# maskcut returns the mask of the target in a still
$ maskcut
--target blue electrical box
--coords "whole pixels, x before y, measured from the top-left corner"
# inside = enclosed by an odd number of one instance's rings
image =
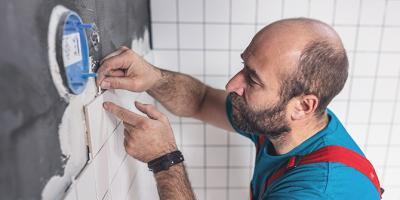
[[[85,30],[88,28],[92,28],[92,24],[84,24],[78,14],[72,11],[70,11],[63,15],[62,19],[59,25],[57,37],[58,44],[57,53],[57,59],[59,62],[64,83],[68,88],[70,92],[74,94],[78,94],[82,93],[86,86],[89,77],[94,77],[97,75],[94,73],[90,73],[89,49],[87,36]]]

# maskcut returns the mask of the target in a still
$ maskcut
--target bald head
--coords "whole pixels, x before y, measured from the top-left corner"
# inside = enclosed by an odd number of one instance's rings
[[[330,101],[341,91],[347,79],[348,61],[347,56],[340,37],[332,27],[318,20],[303,18],[294,18],[281,20],[270,24],[259,31],[253,39],[242,55],[243,60],[251,66],[261,66],[258,70],[266,75],[271,71],[276,75],[281,91],[281,97],[288,101],[290,99],[296,96],[307,94],[313,94],[318,97],[319,101],[318,113],[323,113]]]

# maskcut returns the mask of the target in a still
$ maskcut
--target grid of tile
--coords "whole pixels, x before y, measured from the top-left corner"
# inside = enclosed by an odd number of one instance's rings
[[[396,0],[224,0],[151,0],[152,26],[155,65],[168,69],[189,74],[214,87],[223,89],[227,81],[242,67],[240,53],[247,45],[256,32],[269,23],[279,19],[299,16],[316,18],[333,26],[342,38],[349,57],[350,67],[350,75],[345,87],[331,104],[330,108],[338,115],[354,138],[376,167],[382,183],[386,190],[385,199],[400,199],[400,185],[397,181],[400,177],[400,159],[397,158],[400,153],[400,69],[400,1]],[[224,131],[191,119],[178,118],[169,114],[178,142],[186,157],[190,177],[198,199],[247,199],[249,181],[252,173],[254,150],[250,142],[236,134],[228,134]]]

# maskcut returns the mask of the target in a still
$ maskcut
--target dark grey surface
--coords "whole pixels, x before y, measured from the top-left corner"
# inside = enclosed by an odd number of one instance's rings
[[[0,151],[0,199],[40,199],[42,190],[46,183],[52,176],[63,172],[63,164],[58,135],[58,127],[67,104],[60,98],[53,84],[48,65],[47,44],[47,35],[49,19],[52,8],[56,5],[60,4],[75,11],[83,18],[84,22],[95,22],[100,32],[101,42],[100,50],[94,55],[98,59],[122,45],[130,46],[132,39],[143,37],[145,28],[149,28],[149,0],[85,0],[65,1],[57,0],[53,2],[41,0],[0,0]]]

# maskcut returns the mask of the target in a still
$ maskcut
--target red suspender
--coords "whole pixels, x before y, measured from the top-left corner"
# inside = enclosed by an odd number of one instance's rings
[[[378,178],[376,173],[371,163],[367,159],[356,152],[347,148],[340,146],[327,146],[319,149],[311,153],[304,156],[294,156],[289,159],[286,165],[280,168],[276,171],[268,178],[263,190],[260,194],[263,194],[268,186],[269,186],[276,180],[285,174],[289,170],[302,165],[314,163],[325,162],[337,162],[352,168],[358,171],[366,176],[374,185],[381,197],[382,192]]]

